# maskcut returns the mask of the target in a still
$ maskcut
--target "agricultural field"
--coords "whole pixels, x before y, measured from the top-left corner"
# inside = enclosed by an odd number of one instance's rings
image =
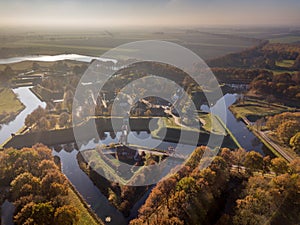
[[[300,42],[300,35],[288,35],[284,36],[276,37],[269,39],[271,43],[291,43]]]
[[[241,51],[258,43],[258,41],[254,39],[245,38],[220,35],[215,33],[204,32],[200,29],[190,31],[175,29],[169,29],[165,31],[125,31],[120,31],[116,30],[110,31],[88,32],[85,34],[69,33],[51,34],[47,34],[40,32],[34,32],[25,37],[17,34],[3,34],[0,38],[0,58],[6,58],[18,56],[33,55],[37,55],[41,54],[48,55],[71,53],[98,56],[102,54],[110,49],[129,42],[144,40],[162,40],[174,42],[190,49],[198,54],[202,58],[206,59],[213,58],[233,52]],[[123,49],[124,53],[129,49]]]

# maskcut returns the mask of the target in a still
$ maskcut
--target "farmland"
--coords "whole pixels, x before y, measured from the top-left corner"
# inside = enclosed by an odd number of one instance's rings
[[[44,54],[49,55],[69,53],[90,55],[95,56],[99,56],[110,49],[129,42],[144,40],[162,40],[174,42],[190,49],[195,52],[201,57],[205,59],[213,58],[233,52],[239,51],[255,45],[258,41],[255,39],[236,37],[231,37],[208,32],[204,32],[200,29],[189,31],[190,30],[168,29],[165,31],[150,30],[140,31],[121,31],[117,30],[109,31],[97,31],[99,32],[90,31],[85,34],[71,33],[54,33],[33,32],[25,36],[18,34],[8,34],[0,35],[0,58],[5,58],[19,56]],[[126,48],[124,52],[128,51]]]

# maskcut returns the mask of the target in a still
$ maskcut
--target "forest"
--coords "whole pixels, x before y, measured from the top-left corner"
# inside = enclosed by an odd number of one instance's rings
[[[10,148],[0,152],[0,200],[1,204],[7,198],[14,203],[15,208],[14,217],[14,223],[19,225],[28,224],[42,224],[46,225],[57,224],[77,224],[80,218],[80,213],[75,205],[70,204],[68,194],[70,190],[69,182],[60,170],[58,162],[56,164],[50,148],[40,144],[37,144],[31,148],[25,148],[18,150]]]
[[[246,152],[241,149],[231,151],[226,148],[222,149],[219,155],[215,158],[210,166],[204,169],[200,170],[198,166],[205,147],[198,147],[194,152],[190,160],[176,173],[171,175],[158,183],[149,196],[144,205],[140,208],[138,218],[130,222],[131,225],[139,224],[215,224],[220,225],[224,224],[248,225],[271,224],[285,224],[290,225],[299,223],[300,217],[300,197],[299,188],[300,176],[299,157],[289,164],[284,159],[278,158],[271,159],[269,156],[262,157],[259,153],[252,151]]]

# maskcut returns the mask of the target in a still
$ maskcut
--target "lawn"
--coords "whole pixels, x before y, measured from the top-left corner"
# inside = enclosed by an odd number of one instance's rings
[[[0,123],[2,123],[7,122],[11,120],[25,108],[25,107],[18,98],[17,96],[11,89],[7,88],[0,88],[0,100],[1,98],[0,105]]]
[[[168,128],[171,128],[184,130],[188,130],[200,132],[199,129],[191,127],[183,127],[175,123],[174,118],[170,118],[162,117],[161,119],[163,123],[162,125],[163,125]]]
[[[233,105],[229,107],[230,109],[236,117],[237,118],[247,117],[249,120],[249,117],[260,117],[278,114],[286,111],[290,111],[294,109],[290,108],[289,108],[277,105],[271,104],[266,103],[268,102],[261,102],[250,100],[245,100],[243,104],[239,103]]]
[[[199,113],[199,118],[203,125],[202,128],[207,131],[211,133],[220,134],[226,135],[226,132],[223,126],[215,116],[211,114],[203,113]]]
[[[85,150],[87,151],[82,151],[81,153],[86,160],[87,162],[91,162],[95,163],[94,168],[97,172],[98,167],[99,168],[105,173],[107,177],[114,177],[114,179],[119,180],[121,184],[125,185],[128,181],[119,176],[116,172],[114,168],[110,167],[102,158],[96,150]],[[116,160],[112,160],[111,162],[114,166],[118,166],[119,164],[120,163]]]
[[[200,122],[202,123],[202,127],[200,129],[192,127],[186,126],[185,127],[181,126],[180,126],[174,122],[174,118],[160,118],[158,124],[159,128],[151,132],[152,135],[156,136],[160,129],[165,128],[174,129],[184,131],[193,131],[199,133],[210,133],[221,134],[226,135],[226,131],[225,131],[223,126],[215,116],[211,114],[199,112],[198,114]]]
[[[81,201],[80,199],[70,187],[68,194],[68,199],[71,205],[78,209],[80,213],[80,219],[78,222],[78,224],[83,225],[97,225],[99,224],[91,215],[88,211],[87,209]]]

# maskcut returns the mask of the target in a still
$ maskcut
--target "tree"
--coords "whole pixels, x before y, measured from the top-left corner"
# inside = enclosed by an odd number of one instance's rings
[[[163,200],[165,200],[167,208],[169,209],[170,208],[169,201],[170,196],[175,193],[175,189],[177,181],[174,177],[170,177],[161,181],[157,184],[157,188],[159,188],[160,189],[163,194],[164,192]]]
[[[263,159],[263,172],[266,173],[270,171],[271,161],[271,159],[269,155],[267,157],[266,155]]]
[[[20,198],[21,196],[25,196],[31,194],[38,194],[40,189],[40,185],[39,187],[40,182],[39,178],[35,177],[30,173],[28,171],[17,176],[11,183],[11,190],[13,198],[14,199]]]
[[[274,116],[270,117],[268,117],[266,124],[269,129],[272,130],[276,130],[278,126],[284,122],[285,122],[289,120],[299,120],[300,118],[300,114],[298,113],[285,112],[285,113],[278,114]]]
[[[254,195],[249,195],[242,199],[237,200],[237,209],[236,214],[233,219],[233,224],[240,225],[259,225],[266,224],[273,212],[270,212],[268,207],[272,202],[272,197],[269,192],[259,189],[254,197]]]
[[[39,163],[38,168],[41,174],[41,176],[45,176],[49,171],[50,170],[58,170],[58,168],[56,164],[51,160],[43,160]]]
[[[240,168],[243,164],[245,159],[246,153],[247,152],[243,149],[239,149],[233,152],[234,159],[234,163],[238,166],[238,173],[240,169]]]
[[[42,194],[48,198],[49,200],[54,197],[58,195],[62,195],[63,196],[67,195],[67,182],[65,176],[62,174],[57,170],[51,170],[42,178],[41,183],[41,188]]]
[[[17,214],[14,218],[14,222],[19,225],[28,224],[38,224],[49,225],[53,224],[53,215],[54,209],[50,202],[42,203],[38,203],[30,202],[23,207],[21,211],[17,213]]]
[[[294,159],[289,165],[292,175],[293,173],[295,174],[299,174],[300,172],[300,157],[298,157]]]
[[[277,136],[285,143],[289,143],[290,139],[298,132],[300,132],[300,125],[299,121],[295,120],[289,120],[279,125],[276,131],[277,132]]]
[[[288,165],[286,161],[282,158],[275,158],[271,160],[272,167],[273,171],[277,174],[282,174],[287,172],[288,170]]]
[[[249,151],[251,152],[247,152],[245,159],[245,160],[244,164],[247,169],[248,170],[252,173],[253,171],[262,170],[263,168],[263,159],[262,155],[257,152],[253,151]]]
[[[33,224],[33,223],[32,219],[30,218],[32,214],[33,205],[34,207],[35,203],[33,202],[31,202],[27,204],[14,216],[14,223],[18,225],[21,225],[26,224],[26,220],[27,222],[27,224]],[[32,223],[28,223],[29,221],[29,219]]]
[[[65,92],[63,98],[63,104],[64,108],[68,109],[69,112],[73,111],[72,110],[73,96],[74,96],[73,92],[69,89],[70,90],[65,90]]]
[[[69,120],[69,114],[65,112],[64,112],[60,114],[59,119],[59,126],[62,127],[66,126]]]
[[[300,132],[298,132],[291,138],[289,143],[292,148],[295,152],[300,153]]]
[[[45,203],[38,203],[33,205],[31,217],[33,219],[34,223],[35,224],[52,225],[53,223],[53,217],[54,209],[50,201]]]
[[[179,182],[178,182],[176,186],[176,190],[179,191],[183,190],[188,194],[195,194],[197,192],[197,188],[195,179],[192,177],[188,177],[190,176],[182,178]]]
[[[274,190],[278,190],[278,193],[274,197],[276,198],[275,201],[277,203],[277,207],[280,207],[276,214],[274,215],[273,220],[274,222],[278,221],[282,221],[282,224],[299,224],[300,218],[299,207],[300,201],[300,197],[299,188],[300,178],[299,174],[290,174],[286,173],[280,175],[273,178],[271,183]]]
[[[49,129],[50,128],[50,124],[48,120],[44,117],[43,117],[41,118],[40,118],[37,124],[37,129],[41,131],[45,131]]]
[[[51,116],[48,120],[49,125],[49,129],[54,129],[57,123],[57,120],[55,116]]]
[[[54,214],[54,222],[55,224],[64,225],[69,225],[76,224],[79,220],[79,211],[75,207],[68,205],[67,205],[57,208]]]
[[[161,217],[163,218],[159,218],[159,221],[158,219],[157,224],[166,225],[183,225],[185,224],[183,220],[179,219],[178,217],[174,217],[174,216],[170,218],[165,216]]]
[[[5,71],[0,71],[0,78],[1,82],[5,82],[9,81],[10,78],[11,80],[12,76],[13,74],[14,76],[14,72],[10,66],[6,66],[4,70]]]
[[[25,118],[25,125],[28,127],[32,126],[34,123],[38,122],[41,118],[46,117],[46,113],[44,109],[40,106],[36,109],[30,114]]]
[[[222,148],[220,154],[221,157],[225,160],[228,165],[232,165],[234,161],[234,157],[231,150],[227,148]]]

